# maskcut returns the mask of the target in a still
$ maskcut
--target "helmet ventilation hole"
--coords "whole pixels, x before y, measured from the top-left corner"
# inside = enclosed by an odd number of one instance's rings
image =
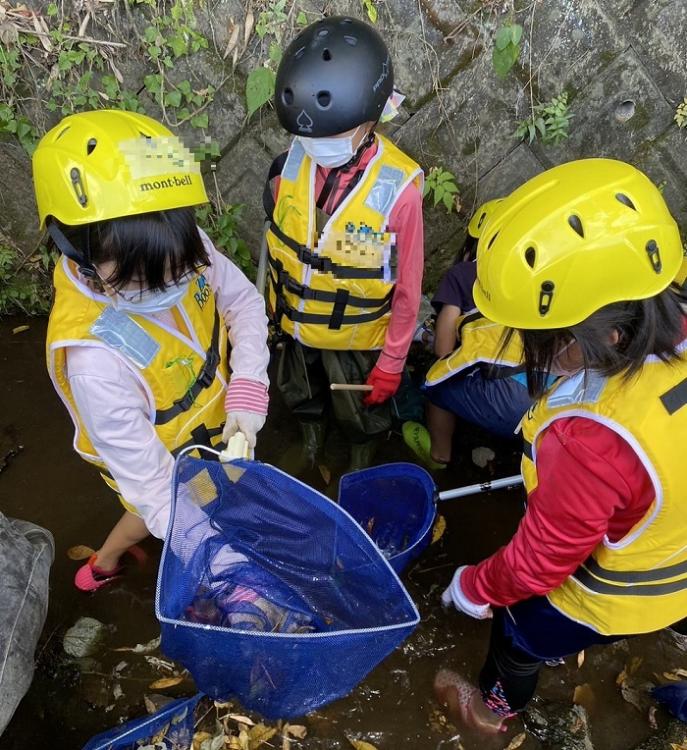
[[[343,19],[340,21],[341,25],[347,25],[353,23],[353,21],[351,18],[347,17]]]
[[[573,214],[569,216],[568,221],[571,228],[582,238],[584,238],[584,231],[581,220],[578,216]]]
[[[331,95],[329,91],[321,91],[316,94],[316,99],[318,107],[322,109],[326,109],[330,106],[331,102]]]
[[[646,251],[654,271],[658,274],[662,272],[662,262],[658,245],[654,240],[649,240],[646,245]]]
[[[329,49],[324,49],[322,53],[322,59],[325,61],[331,61],[332,59],[332,55]]]
[[[95,149],[97,145],[97,141],[95,138],[91,138],[88,142],[86,147],[87,155],[90,155]]]
[[[482,229],[481,228],[485,220],[487,215],[484,211],[480,216],[477,226],[478,229]]]
[[[329,35],[329,30],[325,28],[324,29],[320,29],[317,34],[318,38],[323,38]]]
[[[68,125],[59,132],[56,137],[55,140],[59,140],[70,128],[70,126]]]
[[[636,207],[630,198],[626,195],[622,193],[617,193],[615,196],[617,200],[626,206],[636,211]]]
[[[293,92],[291,88],[285,88],[282,94],[282,100],[285,105],[289,106],[293,104],[294,100],[294,96]]]
[[[359,40],[355,37],[350,35],[345,35],[344,37],[344,41],[351,46],[356,46]]]
[[[296,59],[300,59],[304,54],[306,50],[306,46],[303,46],[294,53],[294,58]]]
[[[497,231],[491,238],[488,243],[487,248],[488,249],[490,249],[494,243],[498,236],[499,232]]]
[[[533,269],[535,264],[536,258],[536,252],[535,248],[530,246],[525,251],[524,256],[527,263],[529,267]]]

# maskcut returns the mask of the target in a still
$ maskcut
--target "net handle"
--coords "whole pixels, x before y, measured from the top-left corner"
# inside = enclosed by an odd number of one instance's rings
[[[508,489],[517,487],[523,484],[523,479],[521,475],[520,474],[484,482],[444,491],[439,493],[438,497],[440,501],[449,500],[506,488]]]

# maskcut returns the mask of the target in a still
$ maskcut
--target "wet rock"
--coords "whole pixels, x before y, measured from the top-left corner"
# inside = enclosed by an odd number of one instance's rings
[[[639,744],[630,749],[632,750],[664,750],[671,747],[683,747],[687,739],[687,725],[677,720],[671,720],[669,724],[662,730],[654,734]]]
[[[147,713],[151,715],[156,713],[165,707],[165,706],[176,699],[174,697],[155,693],[144,695],[144,702]]]
[[[93,618],[87,617],[81,617],[66,633],[64,637],[63,644],[64,649],[67,654],[76,658],[81,658],[90,656],[97,652],[100,647],[103,643],[109,630],[108,626]]]
[[[543,746],[552,750],[593,750],[587,712],[582,706],[577,705],[573,706],[540,700],[532,703],[524,715],[524,721],[527,731],[542,742]]]

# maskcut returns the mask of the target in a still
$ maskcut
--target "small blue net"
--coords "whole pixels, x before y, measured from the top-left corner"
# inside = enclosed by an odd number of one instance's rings
[[[161,625],[163,651],[189,669],[199,689],[215,699],[238,698],[244,706],[273,719],[301,716],[349,693],[366,675],[410,634],[419,622],[419,614],[409,595],[378,548],[347,513],[323,495],[269,465],[251,461],[215,462],[182,456],[176,460],[174,488],[174,510],[161,561],[155,610]]]
[[[93,737],[81,750],[140,750],[140,748],[153,746],[157,750],[190,750],[192,746],[195,718],[195,709],[202,695],[198,694],[193,697],[174,700],[151,716],[132,720],[120,726]]]
[[[408,564],[419,556],[429,544],[436,512],[436,487],[430,475],[422,468],[414,464],[398,462],[358,471],[343,476],[340,482],[339,503],[365,530],[380,549],[396,572],[400,573]]]

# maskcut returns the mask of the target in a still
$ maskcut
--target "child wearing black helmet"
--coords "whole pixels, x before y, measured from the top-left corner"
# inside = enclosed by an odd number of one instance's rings
[[[267,234],[269,266],[268,307],[285,337],[277,383],[290,409],[298,418],[304,434],[305,457],[312,465],[323,438],[330,382],[365,383],[372,388],[364,400],[350,390],[332,394],[333,414],[353,445],[351,467],[365,466],[374,437],[390,429],[389,400],[397,391],[414,331],[420,302],[423,267],[422,169],[387,139],[374,131],[379,121],[393,106],[393,67],[387,47],[373,27],[350,17],[331,17],[307,27],[288,47],[277,72],[275,104],[281,125],[295,136],[288,152],[277,158],[271,168],[263,200],[269,223]]]

